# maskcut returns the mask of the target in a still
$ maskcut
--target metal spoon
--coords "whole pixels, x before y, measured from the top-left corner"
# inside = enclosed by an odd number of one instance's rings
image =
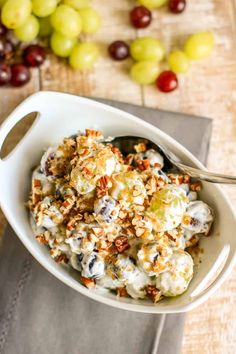
[[[159,152],[163,156],[164,160],[164,171],[174,171],[178,170],[185,174],[187,174],[194,178],[195,178],[213,183],[230,184],[236,184],[236,177],[206,171],[191,167],[183,164],[179,158],[172,152],[166,148],[159,144],[158,145],[149,140],[148,139],[134,136],[120,136],[122,137],[117,137],[110,141],[112,145],[119,148],[121,152],[125,155],[135,152],[134,146],[140,143],[145,143],[148,149],[153,149]]]

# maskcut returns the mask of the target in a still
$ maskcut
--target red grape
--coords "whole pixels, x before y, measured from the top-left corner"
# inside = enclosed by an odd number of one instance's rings
[[[182,13],[185,9],[186,5],[186,0],[169,0],[169,5],[168,3],[169,9],[170,11],[176,14]]]
[[[152,19],[152,15],[150,10],[143,6],[138,6],[132,9],[130,13],[130,21],[132,25],[136,28],[146,28],[150,24]]]
[[[167,70],[168,71],[163,71],[159,76],[156,81],[156,85],[158,89],[162,92],[167,93],[174,91],[178,86],[178,79],[175,73]]]
[[[118,61],[126,59],[129,55],[129,46],[124,41],[118,40],[110,44],[108,48],[108,51],[110,55],[113,59]]]
[[[23,56],[24,62],[27,66],[36,67],[42,65],[45,60],[46,56],[46,53],[44,48],[38,45],[28,45],[30,46],[26,47],[23,53]]]
[[[29,82],[30,78],[30,72],[26,65],[20,64],[13,64],[11,67],[11,79],[10,83],[14,86],[18,87],[23,85]]]
[[[6,85],[10,82],[11,76],[11,71],[10,67],[6,64],[2,64],[4,63],[0,64],[0,86],[2,86]]]

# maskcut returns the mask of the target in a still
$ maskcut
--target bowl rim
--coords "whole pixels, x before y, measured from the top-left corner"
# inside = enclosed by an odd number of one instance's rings
[[[80,293],[92,299],[113,307],[125,310],[146,313],[173,313],[186,312],[192,310],[205,301],[219,288],[233,268],[236,261],[235,250],[231,251],[231,259],[229,260],[224,268],[224,272],[214,281],[214,284],[204,291],[189,303],[185,305],[177,305],[170,309],[163,307],[159,307],[154,304],[149,306],[145,305],[128,303],[105,297],[101,294],[97,293],[86,288],[79,283],[80,287],[78,288],[68,275],[62,274],[62,271],[54,265],[50,264],[46,264],[39,252],[35,248],[27,236],[22,233],[18,230],[17,223],[11,213],[9,208],[5,205],[0,196],[0,201],[1,207],[9,222],[16,234],[27,249],[40,264],[47,270],[64,283]],[[202,169],[207,170],[201,162],[187,149],[173,138],[167,134],[151,124],[146,122],[134,115],[109,105],[99,102],[94,99],[87,98],[71,94],[52,91],[40,91],[31,95],[19,104],[5,120],[2,124],[0,131],[7,130],[13,116],[17,114],[23,107],[44,96],[46,97],[53,96],[60,101],[63,97],[67,99],[73,99],[79,103],[85,104],[118,114],[122,116],[126,119],[131,120],[148,130],[152,129],[153,132],[171,145],[177,148],[184,155],[189,158],[194,165]],[[236,214],[227,195],[223,194],[222,189],[217,185],[213,186],[219,191],[221,196],[225,201],[233,216],[236,223]],[[4,163],[4,162],[0,160],[0,173]],[[1,132],[0,134],[0,143],[1,141]]]

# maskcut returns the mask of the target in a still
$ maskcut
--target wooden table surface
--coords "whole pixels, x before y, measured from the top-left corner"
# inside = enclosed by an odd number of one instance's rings
[[[136,31],[129,25],[127,13],[133,7],[135,2],[131,0],[112,0],[105,2],[101,0],[94,0],[94,5],[103,14],[103,28],[93,37],[101,46],[103,55],[92,72],[85,74],[74,72],[65,65],[63,61],[51,56],[40,70],[36,69],[32,73],[32,80],[27,86],[17,89],[0,89],[0,120],[4,120],[14,107],[30,94],[39,90],[54,90],[96,97],[103,97],[153,107],[207,116],[213,118],[213,132],[208,163],[209,168],[216,171],[236,175],[236,62],[235,57],[236,39],[234,11],[234,3],[229,0],[188,0],[188,8],[184,14],[177,16],[170,14],[164,9],[154,11],[154,20],[150,28],[140,31]],[[116,39],[132,40],[138,36],[151,35],[164,40],[167,50],[181,44],[188,35],[195,32],[208,29],[213,30],[216,38],[216,44],[213,55],[205,61],[193,63],[191,70],[187,75],[180,77],[180,89],[169,95],[158,93],[154,87],[141,87],[132,82],[127,75],[131,62],[128,60],[122,63],[114,63],[107,57],[106,50],[107,44]],[[201,354],[205,352],[209,354],[236,354],[236,270],[211,299],[187,315],[183,345],[183,354]],[[225,189],[236,207],[236,188],[229,187]],[[5,224],[5,219],[1,214],[0,219],[1,230]]]

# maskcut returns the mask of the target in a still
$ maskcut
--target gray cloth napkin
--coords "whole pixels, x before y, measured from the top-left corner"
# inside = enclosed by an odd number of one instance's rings
[[[127,354],[178,354],[181,350],[184,320],[184,314],[164,315],[141,314],[112,308],[89,299],[71,289],[55,278],[37,263],[23,246],[11,229],[7,227],[0,249],[0,354]],[[188,116],[120,103],[111,101],[99,100],[133,113],[163,130],[171,135],[184,145],[205,163],[211,131],[211,120],[205,118]]]

